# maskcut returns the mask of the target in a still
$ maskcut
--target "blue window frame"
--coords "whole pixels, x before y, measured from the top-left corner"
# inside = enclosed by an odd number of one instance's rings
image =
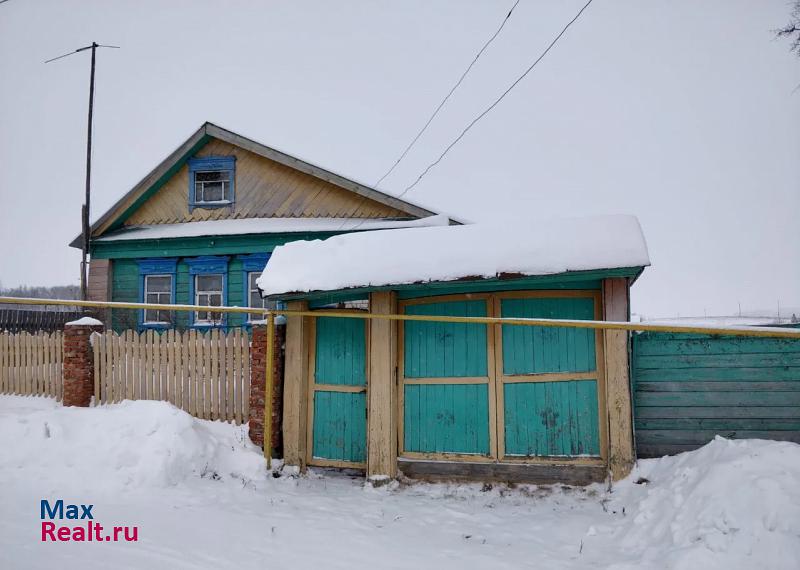
[[[195,208],[215,208],[232,207],[235,200],[235,170],[236,156],[210,156],[199,158],[192,158],[188,160],[189,176],[189,210],[191,211]]]
[[[262,273],[269,259],[271,254],[267,253],[262,253],[237,256],[242,261],[243,281],[243,296],[244,302],[247,307],[256,307],[260,309],[265,309],[276,308],[278,304],[263,299],[258,291],[255,281]],[[261,319],[259,315],[252,314],[247,316],[247,322]]]
[[[195,305],[212,306],[221,306],[227,304],[227,296],[228,256],[201,256],[194,258],[184,259],[189,267],[190,280],[189,285],[190,303]],[[200,328],[224,327],[226,323],[226,314],[206,311],[192,311],[190,315],[190,321],[192,326]]]
[[[176,286],[176,278],[177,258],[150,258],[136,260],[139,267],[139,287],[138,298],[139,302],[143,302],[159,304],[171,304],[175,302]],[[174,312],[155,310],[139,310],[138,315],[138,322],[139,328],[150,328],[163,329],[172,327],[175,321]]]

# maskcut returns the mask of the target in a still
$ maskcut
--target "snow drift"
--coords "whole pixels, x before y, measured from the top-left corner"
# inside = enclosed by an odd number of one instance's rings
[[[642,558],[629,568],[653,567],[681,569],[738,568],[800,568],[800,444],[760,440],[729,440],[718,437],[698,450],[669,457],[641,461],[633,473],[618,486],[614,503],[618,508],[626,507],[628,523],[613,533],[625,550],[642,552]],[[612,568],[628,568],[626,564]]]
[[[242,480],[263,479],[266,475],[265,463],[259,449],[249,442],[246,427],[196,419],[166,402],[146,401],[127,401],[114,405],[91,408],[62,407],[52,402],[50,409],[41,409],[41,404],[48,400],[27,398],[36,402],[24,416],[3,414],[1,407],[9,402],[17,405],[26,398],[6,396],[0,399],[0,480],[35,478],[38,484],[47,483],[59,487],[82,487],[93,491],[173,486],[190,477],[206,477]]]
[[[468,484],[394,484],[378,489],[363,488],[363,479],[313,473],[300,479],[268,477],[261,451],[248,441],[244,427],[196,419],[166,403],[142,401],[92,408],[64,408],[45,398],[0,396],[0,542],[0,567],[51,568],[53,550],[37,548],[38,498],[71,496],[97,503],[105,521],[140,525],[146,539],[128,548],[87,546],[80,564],[87,568],[106,568],[111,555],[118,566],[129,568],[174,568],[178,559],[183,569],[216,566],[258,567],[265,559],[278,566],[358,568],[368,559],[375,568],[514,569],[529,566],[571,569],[794,570],[800,566],[800,445],[785,442],[717,439],[700,449],[676,456],[640,461],[631,475],[608,492],[602,484],[580,489]],[[308,548],[308,544],[324,544],[326,548]]]

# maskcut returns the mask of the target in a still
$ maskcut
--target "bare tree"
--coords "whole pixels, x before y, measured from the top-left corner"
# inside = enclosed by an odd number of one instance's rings
[[[800,55],[800,0],[794,0],[789,23],[782,28],[776,30],[776,36],[780,38],[788,38],[791,42],[791,51],[796,52],[799,57]]]

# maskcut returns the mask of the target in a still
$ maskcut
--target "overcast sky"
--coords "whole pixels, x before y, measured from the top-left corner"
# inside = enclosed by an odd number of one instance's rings
[[[98,52],[92,216],[94,220],[206,120],[370,185],[387,169],[508,11],[513,1],[332,2],[68,1],[10,0],[0,5],[0,239],[0,282],[4,286],[78,283],[79,252],[66,245],[80,230],[80,208],[83,198],[89,52],[45,65],[42,61],[94,41],[123,46]],[[744,312],[800,306],[800,61],[789,53],[787,43],[774,40],[771,30],[789,21],[787,0],[650,0],[596,0],[544,61],[406,197],[431,208],[475,221],[506,218],[533,224],[538,217],[628,212],[640,217],[653,263],[634,287],[634,310],[652,316],[736,314],[740,302]],[[585,1],[522,0],[504,29],[426,135],[380,189],[400,193],[470,119],[522,72]]]

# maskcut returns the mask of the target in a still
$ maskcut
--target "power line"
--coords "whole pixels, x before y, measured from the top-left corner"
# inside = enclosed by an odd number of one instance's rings
[[[447,94],[438,105],[427,121],[393,164],[373,186],[376,190],[378,186],[387,176],[389,176],[403,159],[426,130],[455,91],[461,84],[483,53],[500,33],[521,0],[516,0],[496,31],[484,44]]]
[[[466,134],[471,128],[498,105],[506,96],[511,91],[519,84],[547,54],[572,25],[577,20],[594,0],[588,0],[586,3],[568,23],[563,28],[560,32],[534,62],[490,105],[469,123],[462,131],[445,149],[436,160],[429,164],[413,183],[404,189],[396,198],[401,198],[418,184],[430,170],[440,163],[448,153]]]

